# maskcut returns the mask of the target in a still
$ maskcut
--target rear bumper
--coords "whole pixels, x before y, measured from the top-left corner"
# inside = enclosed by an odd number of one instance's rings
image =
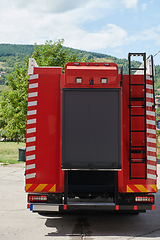
[[[28,207],[31,211],[36,212],[54,212],[70,210],[96,210],[115,211],[143,211],[141,212],[148,210],[155,210],[155,205],[148,204],[146,205],[124,205],[106,204],[70,204],[66,205],[62,204],[29,204]]]

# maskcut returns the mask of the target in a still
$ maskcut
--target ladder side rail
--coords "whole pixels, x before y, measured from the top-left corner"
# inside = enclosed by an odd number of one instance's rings
[[[144,121],[145,131],[145,181],[147,178],[147,134],[146,127],[147,129],[146,118],[146,53],[144,53],[143,62],[144,60],[144,100],[145,98],[144,103],[144,109],[145,115],[144,119],[145,123]]]
[[[129,64],[129,178],[131,181],[131,72],[132,74],[131,70],[132,72],[131,67],[131,58],[132,54],[130,52],[128,56]]]
[[[146,72],[147,74],[146,65],[146,53],[130,53],[128,54],[129,66],[129,179],[147,179],[147,138],[146,125],[147,127],[146,120]],[[132,146],[131,142],[132,138],[131,133],[134,132],[144,132],[144,139],[145,143],[143,148],[145,149],[143,150],[134,150],[134,152],[143,152],[144,154],[144,158],[140,160],[143,160],[135,163],[144,163],[145,170],[145,174],[144,177],[132,177],[131,170],[132,166],[133,165],[131,164],[136,162],[132,162],[132,158],[131,158],[133,150],[131,149],[135,147],[139,148],[143,146]],[[144,130],[142,131],[137,130],[133,131],[131,128],[132,124],[131,125],[132,117],[133,117],[131,114],[132,105],[132,101],[144,101],[144,106],[143,104],[144,112]],[[144,76],[144,80],[143,84],[136,84],[132,83],[131,85],[132,74],[132,71],[136,70],[140,70],[138,69],[140,68],[132,68],[131,65],[131,57],[134,56],[142,56],[143,58],[143,64],[144,68],[139,69],[143,71]],[[132,85],[143,85],[144,87],[144,97],[136,98],[132,98],[131,95],[131,91]],[[140,107],[138,106],[137,106],[135,107]],[[139,116],[138,114],[137,116]]]
[[[153,82],[153,97],[154,103],[152,107],[153,110],[155,110],[155,93],[154,88],[155,90],[154,85],[154,66],[153,55],[151,55],[151,59],[152,69],[152,75],[151,75]]]

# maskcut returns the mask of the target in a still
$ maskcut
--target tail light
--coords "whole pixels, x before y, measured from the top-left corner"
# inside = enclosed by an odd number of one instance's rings
[[[47,195],[35,195],[29,194],[28,197],[28,202],[47,202]]]
[[[154,203],[154,196],[136,196],[135,198],[135,202],[140,203]]]

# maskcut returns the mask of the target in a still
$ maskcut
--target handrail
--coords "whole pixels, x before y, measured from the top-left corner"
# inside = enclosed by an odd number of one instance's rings
[[[121,78],[120,87],[124,86],[123,85],[123,65],[121,65],[120,74],[121,72]]]
[[[152,75],[149,77],[152,77],[153,81],[153,96],[154,104],[152,105],[152,109],[155,110],[155,98],[154,85],[154,66],[153,55],[151,55],[151,63],[152,67],[151,65],[152,69]]]

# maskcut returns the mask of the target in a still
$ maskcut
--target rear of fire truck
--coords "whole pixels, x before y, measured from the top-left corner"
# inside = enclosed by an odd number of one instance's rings
[[[62,210],[79,209],[95,210],[101,209],[111,211],[120,210],[138,212],[154,209],[154,194],[157,190],[156,151],[156,122],[154,96],[154,82],[153,57],[146,65],[146,53],[137,54],[129,53],[129,75],[123,75],[123,67],[118,75],[118,66],[113,63],[68,63],[65,68],[65,75],[60,67],[37,67],[34,59],[30,59],[29,68],[29,83],[27,117],[26,152],[26,170],[25,174],[26,182],[25,190],[28,194],[28,208],[34,212],[49,212]],[[139,69],[133,68],[131,60],[133,56],[142,56],[143,64]]]

